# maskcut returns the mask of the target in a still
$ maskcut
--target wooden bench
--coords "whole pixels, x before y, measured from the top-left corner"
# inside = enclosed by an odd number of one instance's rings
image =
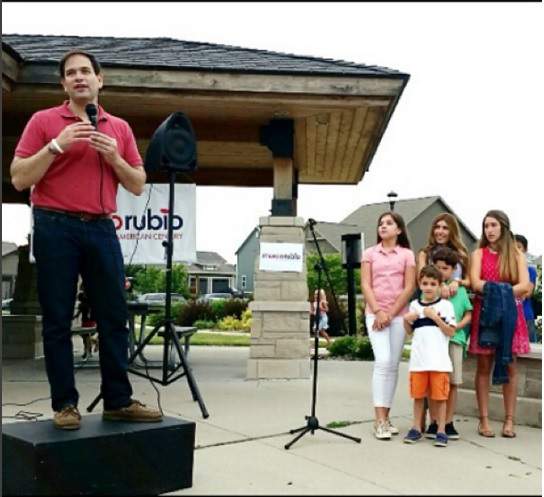
[[[190,340],[193,335],[197,332],[197,328],[193,326],[184,327],[182,326],[174,326],[176,334],[179,340],[184,339],[184,343],[185,355],[188,355],[190,346]],[[158,336],[164,336],[164,332],[159,330]]]

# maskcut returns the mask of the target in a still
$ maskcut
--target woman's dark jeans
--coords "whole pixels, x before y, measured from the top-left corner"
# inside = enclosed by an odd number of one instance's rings
[[[85,221],[73,216],[34,208],[33,254],[36,260],[39,298],[42,310],[43,335],[46,370],[50,385],[53,410],[58,411],[69,404],[78,405],[79,395],[75,386],[73,352],[71,328],[77,290],[78,276],[82,276],[86,292],[96,318],[99,337],[99,351],[102,382],[100,390],[104,400],[104,409],[115,409],[129,405],[132,391],[127,372],[128,364],[128,337],[127,320],[128,314],[124,291],[124,264],[119,243],[112,219],[101,219]]]

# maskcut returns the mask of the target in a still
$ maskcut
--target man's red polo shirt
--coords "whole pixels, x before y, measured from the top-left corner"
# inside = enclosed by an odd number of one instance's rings
[[[56,157],[41,180],[34,185],[31,194],[32,205],[77,212],[102,213],[111,213],[116,211],[116,195],[119,181],[111,166],[87,143],[74,143],[68,150]],[[27,123],[15,151],[15,156],[25,158],[35,154],[54,138],[68,125],[82,120],[74,115],[65,100],[64,105],[36,112]],[[133,167],[141,166],[143,162],[137,148],[133,133],[127,122],[106,112],[99,106],[97,130],[116,139],[119,152],[126,162]]]

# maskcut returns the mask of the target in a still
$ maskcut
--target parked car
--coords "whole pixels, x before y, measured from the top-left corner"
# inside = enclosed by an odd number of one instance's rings
[[[166,302],[166,293],[146,293],[148,294],[143,294],[138,297],[138,302],[164,306]],[[186,303],[187,301],[183,295],[176,293],[171,293],[171,303]]]
[[[220,300],[225,300],[232,299],[233,297],[232,293],[228,293],[224,292],[226,293],[211,293],[205,294],[198,298],[199,303],[200,302],[210,302]]]
[[[2,299],[2,310],[10,310],[10,305],[13,300],[13,298]]]

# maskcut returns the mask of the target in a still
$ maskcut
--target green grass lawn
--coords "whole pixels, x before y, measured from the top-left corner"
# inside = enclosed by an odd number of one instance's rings
[[[229,335],[225,334],[225,335],[217,333],[211,333],[204,331],[199,331],[191,336],[190,343],[192,345],[215,346],[250,346],[250,337],[249,333],[245,336]],[[163,342],[163,338],[158,336],[154,336],[150,343],[154,345],[161,345]],[[182,345],[184,342],[182,339]]]
[[[213,333],[201,330],[192,335],[190,342],[191,345],[199,346],[250,346],[250,334],[244,335],[232,335],[220,333]],[[154,336],[150,343],[153,345],[161,345],[163,342],[163,338],[158,336]],[[326,347],[326,340],[319,340],[319,347]],[[152,328],[148,328],[148,332],[150,332]]]

